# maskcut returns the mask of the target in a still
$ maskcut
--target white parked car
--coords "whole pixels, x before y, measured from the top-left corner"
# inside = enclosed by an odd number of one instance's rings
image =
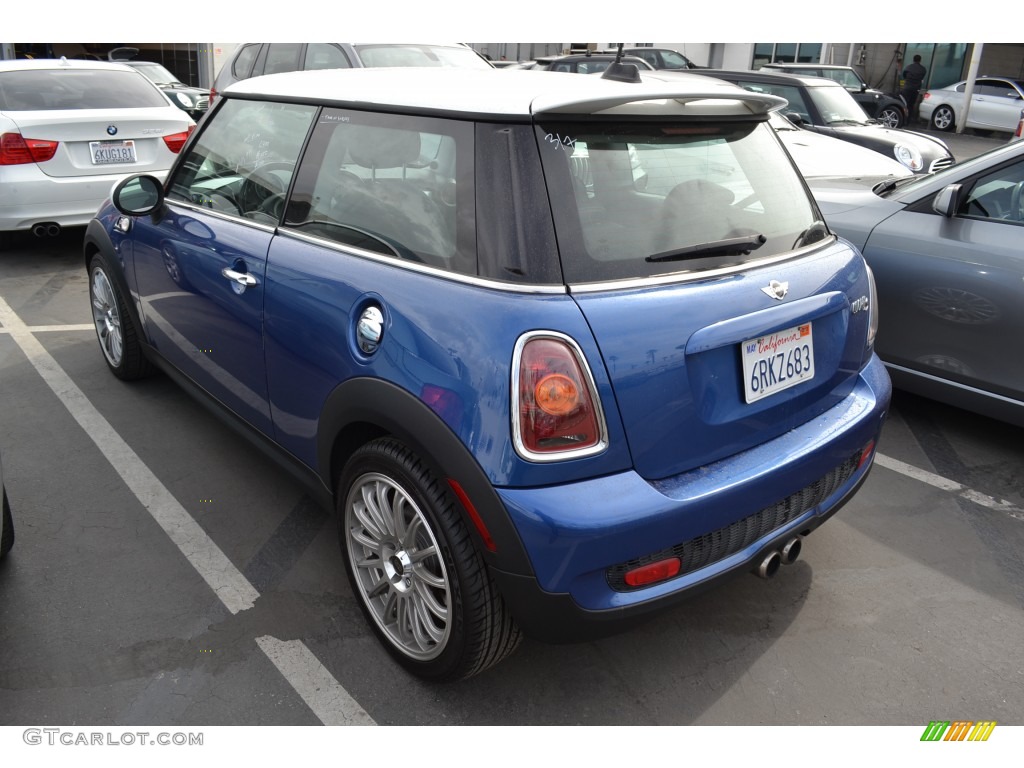
[[[894,159],[868,148],[800,128],[778,112],[773,112],[770,117],[770,123],[796,164],[801,174],[807,179],[841,178],[864,181],[866,185],[888,178],[901,178],[914,175],[913,171]]]
[[[61,227],[86,225],[120,179],[137,172],[165,175],[196,123],[141,73],[117,63],[60,59],[60,60],[0,60],[0,239],[12,231],[31,231],[40,236],[59,234]]]
[[[1000,77],[981,77],[976,79],[965,128],[1013,132],[1017,129],[1024,106],[1024,80]],[[952,131],[961,123],[964,108],[966,80],[945,87],[924,92],[919,109],[920,116],[938,130]]]

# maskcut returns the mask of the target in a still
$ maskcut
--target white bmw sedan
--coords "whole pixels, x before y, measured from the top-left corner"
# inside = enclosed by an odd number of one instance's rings
[[[0,239],[14,231],[33,231],[37,236],[57,235],[62,227],[86,225],[120,179],[139,171],[164,176],[196,124],[145,77],[129,67],[115,63],[59,59],[61,60],[0,60]]]

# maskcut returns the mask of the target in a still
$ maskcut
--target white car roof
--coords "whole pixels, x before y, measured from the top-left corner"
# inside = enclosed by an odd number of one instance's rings
[[[224,96],[266,97],[341,104],[359,108],[396,107],[403,110],[509,118],[564,114],[589,114],[608,111],[621,114],[732,115],[763,114],[783,103],[776,97],[731,88],[727,90],[705,78],[687,80],[644,78],[642,83],[627,83],[571,73],[521,70],[438,68],[414,68],[340,69],[282,73],[243,80],[225,89]]]
[[[114,62],[60,58],[61,59],[24,59],[0,60],[0,72],[9,71],[61,69],[133,71],[133,69],[120,63]]]

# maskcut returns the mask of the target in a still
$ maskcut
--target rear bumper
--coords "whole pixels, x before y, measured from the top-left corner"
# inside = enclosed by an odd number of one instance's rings
[[[5,166],[0,174],[0,231],[30,230],[36,223],[55,223],[65,227],[87,225],[110,194],[114,186],[133,172],[129,170],[116,174],[88,175],[68,177],[51,177],[44,174],[33,163],[17,166]],[[159,178],[166,177],[166,171],[158,171],[151,174]]]
[[[527,635],[550,641],[578,640],[622,630],[641,618],[753,567],[792,536],[811,532],[842,507],[864,481],[872,463],[848,463],[873,440],[877,441],[891,397],[891,384],[882,364],[874,356],[851,394],[839,405],[799,428],[743,453],[663,481],[649,482],[632,472],[552,488],[498,489],[534,567],[533,577],[496,571],[495,578],[512,611]],[[609,569],[676,547],[702,546],[764,523],[766,510],[784,509],[783,522],[761,534],[741,536],[736,546],[724,546],[717,558],[671,579],[650,586],[626,591],[610,587]],[[804,508],[801,501],[825,478],[836,478],[837,467],[851,467],[823,496]]]

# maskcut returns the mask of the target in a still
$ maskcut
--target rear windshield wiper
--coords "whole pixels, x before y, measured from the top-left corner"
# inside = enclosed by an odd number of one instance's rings
[[[766,241],[766,237],[760,233],[752,235],[725,239],[706,243],[702,243],[668,251],[657,253],[646,257],[646,262],[661,262],[686,259],[695,256],[733,255],[746,254],[762,246]]]

